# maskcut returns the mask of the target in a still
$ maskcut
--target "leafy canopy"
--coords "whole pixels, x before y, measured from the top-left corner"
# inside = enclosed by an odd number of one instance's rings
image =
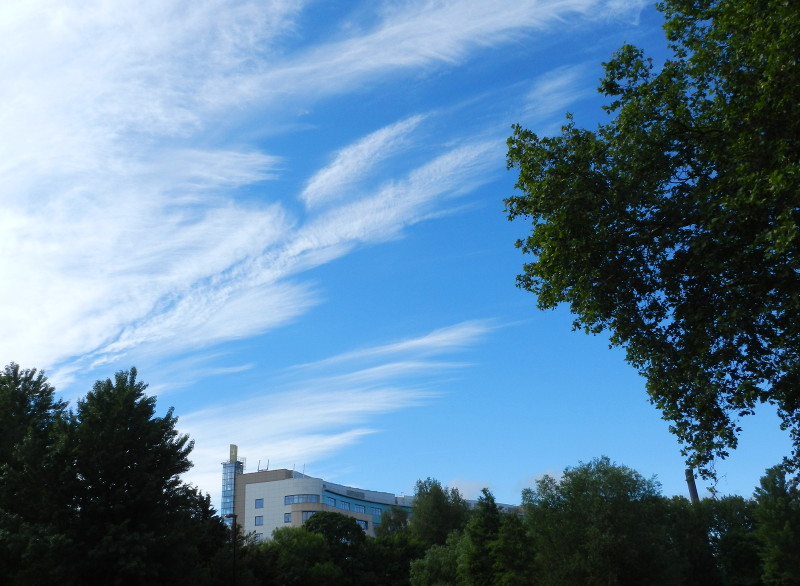
[[[683,445],[689,466],[698,466],[703,477],[713,477],[713,462],[736,447],[741,417],[752,414],[759,403],[774,404],[794,444],[786,463],[797,468],[800,438],[800,191],[800,4],[795,0],[665,0],[658,7],[666,16],[665,30],[673,56],[659,68],[636,47],[624,45],[607,64],[599,91],[610,99],[605,109],[613,118],[593,131],[578,128],[570,115],[559,136],[541,137],[517,125],[508,143],[508,166],[519,170],[518,194],[505,200],[509,219],[530,218],[533,230],[516,245],[533,258],[518,278],[518,286],[537,294],[541,310],[567,303],[575,316],[574,326],[589,333],[609,332],[611,343],[625,348],[628,361],[646,378],[648,394]]]

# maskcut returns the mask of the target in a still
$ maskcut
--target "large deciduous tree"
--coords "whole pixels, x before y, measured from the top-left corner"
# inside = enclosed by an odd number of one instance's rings
[[[468,519],[469,507],[458,489],[445,487],[436,479],[429,478],[417,481],[409,528],[413,536],[428,545],[443,545],[451,532],[463,529]]]
[[[705,476],[713,476],[713,460],[726,457],[737,444],[740,420],[763,402],[775,406],[794,444],[786,463],[797,467],[800,444],[800,227],[800,3],[793,0],[666,0],[660,3],[672,57],[658,67],[635,46],[623,46],[606,65],[599,91],[609,98],[611,121],[591,131],[578,128],[570,115],[559,136],[541,137],[517,125],[509,142],[508,165],[519,170],[518,194],[505,200],[509,218],[531,218],[533,231],[516,245],[532,256],[517,284],[538,295],[538,306],[544,310],[566,302],[575,316],[574,327],[593,333],[609,331],[611,343],[625,348],[628,361],[646,377],[648,394],[683,444],[687,461]]]
[[[579,584],[676,584],[679,580],[679,560],[667,528],[668,511],[666,501],[660,496],[660,484],[626,467],[614,464],[604,457],[565,470],[561,479],[545,476],[536,482],[536,488],[523,491],[522,499],[528,525],[533,539],[536,558],[536,583],[544,585]]]

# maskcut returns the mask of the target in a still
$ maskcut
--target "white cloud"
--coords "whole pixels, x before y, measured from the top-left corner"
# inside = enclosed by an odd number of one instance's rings
[[[352,189],[356,182],[366,176],[373,167],[383,160],[393,155],[408,142],[407,137],[418,125],[422,120],[423,116],[414,116],[374,132],[338,152],[332,163],[327,167],[317,172],[308,182],[300,197],[308,207],[315,207],[335,199],[343,199],[348,189]]]
[[[435,381],[442,375],[464,368],[464,364],[430,360],[431,356],[460,349],[469,344],[475,344],[490,331],[478,322],[468,322],[434,331],[417,338],[333,357],[310,366],[301,365],[286,372],[292,379],[281,382],[276,393],[272,382],[246,400],[231,401],[179,417],[179,428],[197,442],[192,459],[198,466],[185,478],[216,496],[220,470],[214,463],[222,461],[230,443],[237,443],[240,454],[260,457],[264,463],[269,459],[272,467],[289,467],[317,462],[379,430],[364,426],[365,422],[378,415],[422,404],[436,397]],[[325,371],[327,366],[339,366],[344,362],[351,363],[351,368],[343,372]]]
[[[277,67],[265,72],[262,78],[250,78],[250,82],[270,89],[272,98],[305,95],[321,96],[356,88],[367,81],[374,82],[376,77],[400,70],[426,67],[437,64],[453,65],[462,61],[473,51],[502,45],[532,30],[544,30],[549,26],[571,20],[621,18],[638,13],[646,3],[639,0],[526,0],[499,3],[492,0],[453,0],[385,4],[384,16],[375,26],[366,28],[362,34],[354,34],[349,29],[350,36],[314,48],[301,55],[286,60]],[[255,87],[242,85],[242,91],[248,94],[257,93]]]
[[[562,121],[565,113],[569,111],[571,105],[594,94],[596,89],[594,85],[587,85],[587,72],[585,66],[570,66],[559,68],[539,77],[527,97],[526,117],[538,122],[546,121],[555,115]]]
[[[269,186],[288,162],[280,154],[268,153],[227,132],[246,117],[255,134],[286,127],[281,112],[302,102],[380,82],[380,74],[461,62],[478,49],[498,46],[532,28],[541,28],[568,15],[589,15],[606,9],[603,2],[586,0],[497,3],[485,0],[388,4],[372,26],[313,47],[292,53],[302,1],[213,0],[148,2],[93,0],[76,5],[53,0],[6,2],[0,9],[0,73],[6,82],[0,86],[0,205],[0,319],[5,326],[0,351],[7,359],[59,370],[65,381],[79,364],[102,364],[136,348],[175,352],[264,332],[302,314],[319,299],[298,273],[346,254],[356,246],[399,237],[404,227],[445,212],[448,201],[484,183],[490,170],[502,168],[502,148],[495,142],[463,136],[457,149],[427,144],[430,162],[397,173],[372,190],[364,182],[382,160],[413,146],[412,133],[424,120],[418,115],[379,129],[339,151],[329,166],[314,173],[300,196],[312,212],[306,221],[291,216],[294,193],[279,193]]]
[[[472,320],[435,330],[428,334],[421,337],[345,353],[317,362],[298,366],[298,368],[319,368],[335,364],[390,355],[413,353],[423,356],[429,356],[466,347],[493,330],[495,326],[487,320]]]

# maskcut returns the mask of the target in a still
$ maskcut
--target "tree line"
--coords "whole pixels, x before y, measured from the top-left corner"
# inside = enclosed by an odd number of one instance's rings
[[[0,372],[0,575],[8,585],[230,584],[234,578],[238,585],[511,585],[616,584],[714,585],[800,584],[800,488],[779,465],[766,471],[752,499],[735,496],[706,499],[694,505],[684,498],[662,496],[659,483],[604,457],[566,469],[560,477],[545,476],[523,492],[520,507],[500,508],[488,488],[472,505],[458,491],[430,478],[417,482],[412,512],[397,507],[385,512],[373,538],[367,536],[352,518],[333,512],[317,512],[300,528],[278,528],[267,541],[259,542],[236,527],[230,530],[212,507],[209,497],[181,480],[180,475],[190,468],[191,439],[178,433],[173,411],[157,417],[155,397],[147,396],[135,369],[118,372],[113,379],[99,380],[74,409],[58,399],[43,373],[10,364]]]

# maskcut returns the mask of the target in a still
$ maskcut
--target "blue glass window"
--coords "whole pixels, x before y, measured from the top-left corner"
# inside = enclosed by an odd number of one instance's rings
[[[285,505],[289,505],[299,503],[320,503],[320,495],[316,494],[300,494],[298,495],[287,495],[284,499]]]

